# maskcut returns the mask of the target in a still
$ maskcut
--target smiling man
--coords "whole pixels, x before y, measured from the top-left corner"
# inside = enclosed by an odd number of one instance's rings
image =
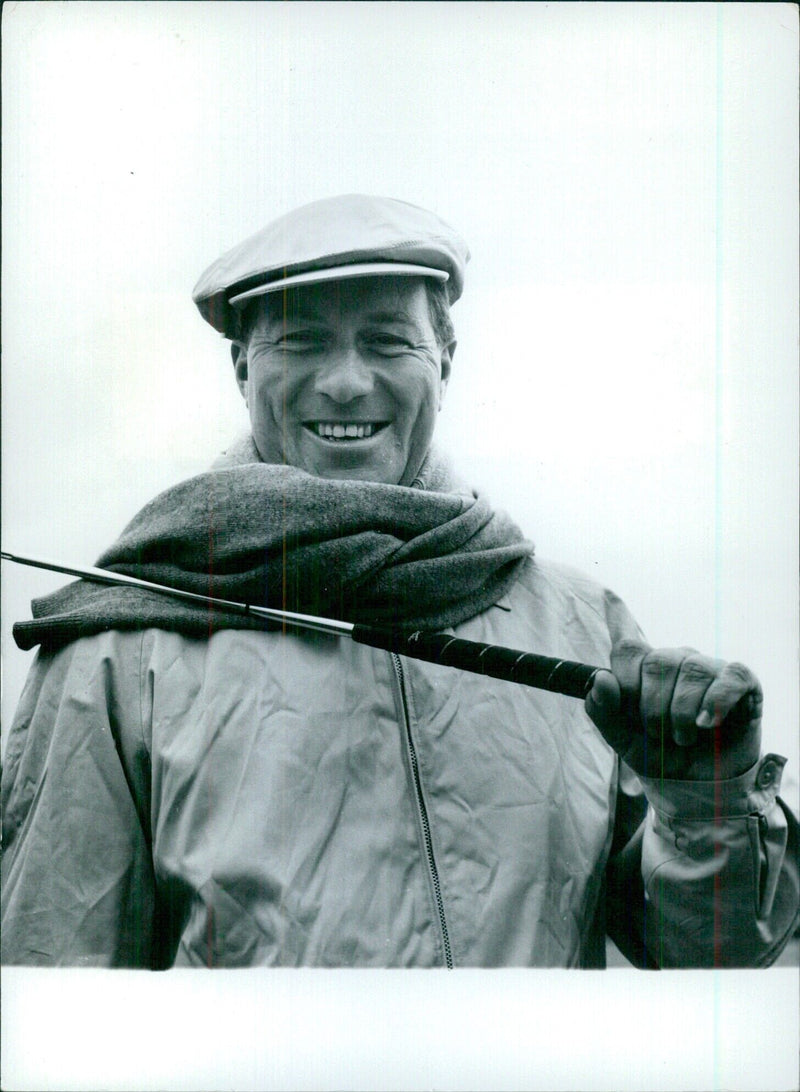
[[[250,308],[242,323],[246,334],[232,345],[237,382],[248,406],[255,445],[264,463],[295,465],[319,477],[411,485],[426,456],[449,373],[454,344],[449,331],[434,330],[428,294],[445,292],[436,282],[428,289],[422,276],[372,276],[286,289],[266,296],[264,306]]]
[[[35,620],[14,627],[19,646],[39,648],[8,743],[4,783],[3,958],[8,962],[118,966],[604,966],[606,934],[640,967],[768,966],[797,925],[797,825],[777,795],[784,759],[761,751],[761,689],[750,670],[685,649],[651,649],[618,597],[571,570],[538,559],[514,523],[458,479],[431,442],[456,348],[449,307],[461,294],[468,250],[455,231],[432,213],[391,199],[353,195],[320,201],[287,214],[212,264],[194,290],[202,316],[231,341],[235,377],[248,409],[250,429],[209,471],[166,491],[141,510],[98,565],[214,598],[197,607],[151,592],[76,583],[34,604]],[[412,631],[428,630],[601,666],[586,702],[422,661],[323,634],[270,629],[218,601],[235,600]]]

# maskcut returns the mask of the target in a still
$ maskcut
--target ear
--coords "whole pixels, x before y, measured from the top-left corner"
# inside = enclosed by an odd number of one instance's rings
[[[443,348],[441,352],[440,369],[441,378],[440,383],[439,410],[441,409],[442,403],[447,387],[451,371],[451,366],[457,343],[455,339]]]
[[[235,376],[240,392],[246,403],[248,398],[247,391],[248,369],[247,348],[242,342],[236,341],[231,341],[231,354],[234,367]]]

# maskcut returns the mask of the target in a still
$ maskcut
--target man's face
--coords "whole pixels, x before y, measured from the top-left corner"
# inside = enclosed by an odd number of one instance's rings
[[[255,444],[264,462],[290,464],[322,478],[353,479],[408,485],[413,481],[427,452],[449,372],[451,348],[437,345],[422,280],[382,275],[309,285],[269,298],[253,328],[246,348],[234,344],[237,381],[247,402]]]

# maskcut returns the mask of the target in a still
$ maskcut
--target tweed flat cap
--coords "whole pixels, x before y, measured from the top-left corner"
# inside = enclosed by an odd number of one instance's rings
[[[461,295],[469,249],[457,233],[435,214],[397,199],[359,195],[344,195],[317,201],[287,213],[219,258],[201,275],[191,295],[204,319],[226,336],[233,336],[235,308],[243,306],[252,297],[298,284],[366,275],[421,275],[446,280],[451,304]]]

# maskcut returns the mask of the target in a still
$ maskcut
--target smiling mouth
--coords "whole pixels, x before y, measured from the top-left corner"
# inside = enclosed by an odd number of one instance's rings
[[[303,423],[305,428],[321,439],[339,442],[368,439],[380,432],[387,426],[388,422],[344,422],[308,421]]]

